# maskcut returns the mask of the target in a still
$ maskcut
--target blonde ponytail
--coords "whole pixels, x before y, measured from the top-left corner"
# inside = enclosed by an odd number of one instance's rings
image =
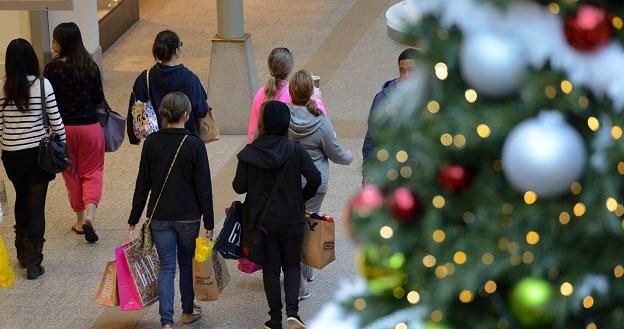
[[[265,101],[273,100],[277,93],[277,90],[281,81],[286,80],[291,72],[294,64],[293,56],[287,48],[274,48],[271,52],[268,58],[268,66],[271,77],[270,77],[265,86],[264,97],[265,95]]]
[[[320,116],[324,115],[323,114],[320,109],[319,109],[315,100],[311,99],[309,99],[306,105],[306,107],[310,113],[317,117]]]
[[[293,105],[304,106],[308,109],[308,111],[315,116],[321,116],[323,114],[318,107],[315,101],[311,99],[314,91],[314,86],[312,77],[310,73],[304,70],[300,70],[293,74],[289,86],[289,90]]]

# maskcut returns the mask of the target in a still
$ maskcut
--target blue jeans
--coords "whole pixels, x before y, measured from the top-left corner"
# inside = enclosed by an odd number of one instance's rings
[[[176,250],[177,252],[177,259],[180,270],[180,277],[179,284],[182,306],[182,310],[184,314],[193,314],[194,297],[192,267],[192,260],[195,250],[195,240],[199,234],[200,222],[190,223],[172,221],[152,220],[150,227],[156,247],[160,262],[160,267],[158,287],[159,299],[159,311],[161,318],[161,325],[173,325],[174,303],[174,281],[176,269]]]

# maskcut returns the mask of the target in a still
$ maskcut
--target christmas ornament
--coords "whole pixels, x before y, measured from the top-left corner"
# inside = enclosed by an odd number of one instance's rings
[[[381,257],[378,246],[370,246],[364,250],[358,250],[356,257],[356,268],[359,275],[367,279],[374,279],[388,276],[399,273],[401,272],[381,265]]]
[[[577,50],[587,52],[596,50],[607,44],[611,39],[612,31],[608,13],[602,8],[592,4],[584,4],[580,6],[575,14],[565,19],[564,32],[566,39],[571,46]]]
[[[438,182],[444,189],[448,191],[452,191],[456,192],[462,190],[467,187],[470,181],[470,174],[466,167],[459,165],[444,164],[440,169],[438,175]]]
[[[502,156],[503,172],[513,187],[521,192],[531,191],[536,192],[538,196],[548,197],[557,195],[569,190],[571,184],[582,175],[586,160],[586,152],[582,137],[572,126],[567,123],[558,111],[545,111],[540,113],[538,117],[525,120],[513,128],[503,145]]]
[[[510,297],[510,307],[512,312],[520,324],[526,327],[532,327],[541,326],[547,324],[551,321],[553,316],[551,303],[554,294],[552,286],[546,281],[539,278],[531,278],[524,279],[517,284],[512,291]]]
[[[504,96],[516,90],[520,87],[524,80],[526,60],[521,47],[509,37],[494,33],[483,32],[469,37],[462,44],[460,56],[460,66],[462,75],[466,82],[480,94],[492,97],[499,97]]]
[[[351,211],[356,212],[362,215],[366,215],[369,214],[383,205],[384,198],[382,192],[377,186],[373,185],[367,185],[352,199],[350,205]]]
[[[417,198],[415,194],[407,187],[401,187],[396,189],[392,195],[390,201],[390,209],[393,215],[402,221],[406,223],[411,222],[417,214],[421,211],[422,207],[421,202]]]
[[[380,297],[388,295],[391,295],[394,289],[403,285],[406,279],[405,274],[401,273],[395,273],[393,274],[372,279],[368,280],[368,288],[369,292],[375,296]]]

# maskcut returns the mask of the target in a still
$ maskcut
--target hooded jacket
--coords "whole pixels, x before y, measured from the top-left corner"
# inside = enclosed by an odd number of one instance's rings
[[[384,83],[380,92],[376,94],[374,99],[369,113],[368,122],[368,126],[362,149],[363,159],[365,162],[373,150],[375,146],[374,138],[371,135],[371,130],[373,114],[382,103],[389,95],[396,86],[398,79],[399,78],[391,80]]]
[[[342,147],[338,141],[333,127],[328,117],[324,115],[316,116],[309,112],[305,106],[299,106],[291,105],[290,108],[291,121],[290,119],[289,138],[296,141],[299,141],[309,154],[321,174],[322,183],[317,192],[318,193],[326,193],[328,184],[329,174],[329,160],[338,164],[344,165],[348,165],[352,162],[353,158],[350,152]]]
[[[150,99],[158,118],[159,128],[163,128],[163,120],[158,112],[161,101],[167,93],[178,91],[182,92],[189,98],[192,108],[192,115],[185,125],[185,128],[192,134],[198,136],[197,122],[199,118],[205,117],[208,112],[207,94],[198,77],[191,71],[182,64],[172,66],[156,63],[149,71],[149,96],[148,98],[147,79],[147,70],[143,71],[136,79],[133,88],[133,92],[130,98],[128,111],[127,130],[129,138],[131,144],[138,144],[139,140],[135,136],[133,130],[133,122],[131,113],[132,107],[137,99],[144,102]]]
[[[301,144],[287,139],[287,135],[290,119],[290,114],[286,104],[276,101],[270,101],[265,108],[264,119],[266,132],[252,143],[245,146],[237,156],[239,160],[235,177],[233,181],[233,189],[239,194],[247,193],[245,201],[250,218],[255,219],[259,218],[266,204],[267,210],[265,222],[277,224],[298,224],[304,222],[305,202],[316,194],[317,189],[321,183],[321,177],[312,160]],[[277,192],[272,202],[267,204],[270,193],[280,174],[282,174]],[[307,179],[306,185],[302,187],[301,180],[302,175]]]

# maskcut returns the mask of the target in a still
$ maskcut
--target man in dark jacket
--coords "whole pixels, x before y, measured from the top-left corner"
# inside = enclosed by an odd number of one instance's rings
[[[414,60],[417,54],[417,49],[409,48],[403,51],[398,58],[399,74],[399,78],[387,81],[384,83],[380,92],[376,94],[371,107],[368,119],[368,127],[364,141],[362,151],[364,163],[365,163],[375,147],[375,143],[373,138],[371,135],[371,129],[373,114],[387,98],[388,96],[396,86],[410,77],[415,66],[415,62]]]
[[[271,319],[264,324],[265,329],[273,329],[282,328],[282,309],[280,279],[280,270],[284,271],[284,285],[287,320],[292,328],[306,328],[298,315],[298,298],[301,272],[300,263],[304,225],[305,201],[313,197],[321,183],[320,173],[306,150],[299,143],[286,139],[290,122],[290,110],[286,104],[276,101],[270,101],[264,104],[263,122],[264,130],[254,142],[247,145],[237,156],[239,160],[236,175],[233,182],[233,189],[240,194],[247,193],[245,202],[250,220],[257,221],[263,213],[262,224],[267,232],[264,236],[263,245],[264,252],[263,279],[265,292],[269,306]],[[272,201],[268,200],[274,185],[278,183],[276,192]],[[307,182],[303,188],[301,182],[302,174]]]

